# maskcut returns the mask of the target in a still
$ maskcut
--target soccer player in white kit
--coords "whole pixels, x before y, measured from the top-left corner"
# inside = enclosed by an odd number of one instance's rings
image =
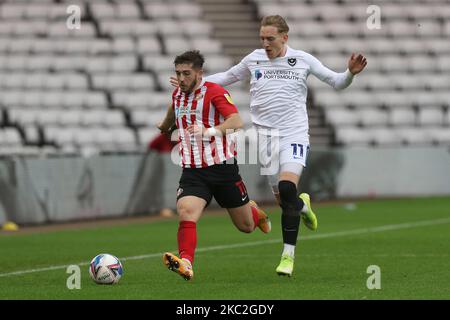
[[[280,263],[276,270],[279,275],[292,275],[294,264],[294,257],[301,215],[306,226],[312,230],[317,230],[317,220],[311,208],[309,194],[303,193],[298,197],[297,186],[309,152],[309,129],[306,105],[307,95],[307,77],[311,74],[336,89],[344,89],[350,85],[354,76],[363,70],[367,63],[366,58],[360,54],[352,54],[348,62],[348,69],[342,73],[337,73],[322,65],[320,61],[310,54],[287,46],[289,26],[280,15],[264,17],[261,22],[260,37],[263,49],[257,49],[245,57],[242,61],[225,72],[207,76],[204,80],[226,86],[251,76],[250,85],[251,102],[250,109],[252,121],[258,132],[260,165],[265,169],[275,196],[282,209],[282,229],[284,246]]]

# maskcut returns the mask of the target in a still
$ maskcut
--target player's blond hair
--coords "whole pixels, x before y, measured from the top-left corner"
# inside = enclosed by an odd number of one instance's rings
[[[289,27],[286,22],[284,18],[279,15],[272,15],[270,16],[265,16],[261,21],[261,27],[264,26],[273,26],[277,28],[279,34],[280,33],[288,33],[289,29]]]

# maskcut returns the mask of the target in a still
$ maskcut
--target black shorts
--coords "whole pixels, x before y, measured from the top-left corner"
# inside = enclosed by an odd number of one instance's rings
[[[239,173],[239,168],[236,162],[232,164],[218,164],[203,168],[184,168],[179,183],[179,187],[177,193],[177,200],[186,196],[195,196],[205,200],[208,206],[213,197],[222,208],[234,208],[242,206],[249,202],[249,199],[245,185]]]

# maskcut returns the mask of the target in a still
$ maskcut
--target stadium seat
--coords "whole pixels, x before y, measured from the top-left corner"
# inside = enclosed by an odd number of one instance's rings
[[[370,144],[371,139],[368,131],[364,129],[353,127],[336,127],[336,132],[335,130],[336,138],[337,142],[346,145],[353,145],[357,146],[366,145]]]
[[[442,126],[444,123],[444,114],[441,108],[421,108],[419,111],[418,117],[418,121],[420,125],[425,126]]]
[[[183,31],[183,30],[180,23],[176,20],[172,19],[157,19],[159,20],[155,20],[155,25],[159,34],[163,35],[163,37],[169,36],[170,37],[175,37],[180,35]]]
[[[115,129],[110,129],[112,134],[114,138],[114,140],[118,150],[123,149],[128,150],[126,149],[131,150],[135,148],[136,146],[136,142],[134,134],[130,129],[126,128],[113,128]]]
[[[108,127],[124,127],[125,125],[125,119],[122,112],[117,110],[111,111],[113,110],[111,110],[104,113],[103,122],[102,124]]]
[[[201,17],[203,13],[200,5],[194,2],[185,3],[181,2],[173,5],[171,7],[172,14],[173,14],[175,18],[183,19],[190,18],[201,18]]]
[[[180,54],[185,51],[190,49],[194,49],[196,47],[194,47],[190,44],[188,40],[182,37],[166,37],[165,40],[165,47],[167,54],[172,55],[172,56]]]
[[[59,112],[59,124],[63,127],[72,127],[79,126],[81,122],[82,118],[82,116],[86,114],[86,112],[81,112],[81,110],[75,110],[69,110],[61,112]]]
[[[139,54],[146,55],[157,55],[162,53],[162,50],[160,42],[158,41],[156,37],[151,37],[147,36],[145,37],[140,37],[137,42],[137,51]]]
[[[37,114],[36,115],[36,119],[37,123],[44,126],[49,125],[56,125],[60,123],[60,120],[61,114],[60,110],[52,109],[48,109],[50,110],[38,110]]]
[[[378,109],[370,108],[368,109],[362,109],[358,110],[360,123],[364,125],[365,126],[386,126],[388,122],[388,115],[386,111]]]
[[[109,130],[99,129],[98,128],[95,132],[97,146],[102,150],[113,150],[114,148],[114,138]]]
[[[205,72],[210,73],[222,72],[225,70],[229,69],[233,65],[232,60],[231,58],[220,56],[207,56],[206,59],[204,67],[205,71]]]
[[[61,128],[51,127],[47,127],[45,128],[46,132],[46,138],[49,141],[55,142],[59,147],[69,146],[73,146],[75,141],[75,137],[78,133],[77,131],[71,128],[59,129]]]
[[[115,57],[108,61],[109,66],[108,64],[109,71],[114,72],[118,72],[135,71],[137,68],[138,63],[137,58],[135,55],[122,55],[124,56]]]
[[[376,127],[368,129],[368,131],[372,141],[377,145],[384,146],[397,146],[401,144],[402,142],[400,135],[398,135],[396,131],[389,128],[383,127]]]
[[[373,108],[380,105],[379,96],[375,96],[362,91],[358,91],[352,92],[350,90],[344,91],[341,93],[337,93],[341,96],[342,102],[344,105],[353,107],[358,108]]]
[[[184,34],[191,38],[199,37],[200,38],[207,38],[211,36],[212,34],[213,29],[211,24],[204,21],[194,20],[188,20],[184,18],[180,22],[179,26],[183,30]]]
[[[416,114],[415,112],[411,107],[401,108],[394,107],[390,109],[389,114],[389,124],[395,127],[396,126],[412,126],[416,124]]]
[[[430,144],[432,141],[430,134],[425,130],[418,130],[417,128],[409,127],[400,127],[394,129],[399,136],[402,141],[407,144],[411,145],[423,145]]]
[[[25,137],[27,142],[33,144],[37,144],[40,142],[40,138],[38,130],[39,129],[35,126],[26,126],[25,128],[24,126],[24,131]]]
[[[159,18],[171,18],[172,16],[172,10],[170,5],[166,3],[158,2],[154,3],[148,3],[144,5],[144,11],[147,16],[154,19]]]
[[[437,128],[429,128],[428,131],[431,140],[436,143],[444,145],[450,145],[450,129],[447,125],[447,127]]]
[[[328,108],[339,107],[345,106],[343,96],[334,91],[329,90],[325,90],[320,92],[315,96],[316,102],[318,105],[324,108]]]
[[[432,38],[426,39],[422,39],[421,43],[430,53],[438,55],[445,54],[450,52],[446,39],[436,38]],[[448,37],[448,33],[446,36]]]
[[[344,108],[325,108],[325,117],[328,123],[339,127],[344,126],[355,126],[359,124],[360,114],[351,110]]]
[[[411,56],[408,60],[408,69],[412,72],[435,72],[437,71],[437,67],[436,60],[434,57],[431,58],[427,56]]]
[[[117,54],[131,54],[135,52],[136,50],[136,43],[134,39],[126,37],[117,37],[112,40],[112,49],[111,47],[112,52],[116,53]]]
[[[20,135],[16,128],[3,128],[5,129],[1,130],[3,134],[3,144],[5,144],[8,146],[18,146],[22,145],[22,140]]]
[[[155,73],[173,71],[174,69],[174,57],[170,56],[156,55],[144,55],[143,58],[143,62],[145,69],[154,71]],[[207,62],[208,63],[209,59]]]
[[[83,22],[82,28],[78,29],[73,29],[65,28],[61,27],[61,22],[56,22],[49,25],[46,32],[48,37],[55,38],[61,38],[61,39],[69,37],[84,38],[92,38],[96,36],[96,29],[94,25],[88,22]]]
[[[80,149],[83,148],[90,147],[94,145],[95,145],[95,132],[93,129],[87,128],[82,129],[78,128],[75,128],[74,142]]]

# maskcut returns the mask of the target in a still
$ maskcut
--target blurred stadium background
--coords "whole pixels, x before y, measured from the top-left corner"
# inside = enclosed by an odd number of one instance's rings
[[[148,151],[148,144],[158,133],[155,125],[163,117],[170,98],[171,87],[168,80],[173,71],[173,56],[188,49],[198,48],[206,57],[206,74],[224,71],[259,46],[258,30],[260,17],[280,13],[290,24],[289,45],[313,54],[333,70],[344,72],[350,52],[359,51],[368,57],[368,66],[346,91],[336,92],[313,77],[309,78],[309,106],[312,152],[308,172],[301,183],[317,200],[350,197],[440,195],[450,195],[450,160],[448,149],[450,142],[450,44],[450,2],[446,0],[382,1],[348,0],[329,1],[261,0],[125,0],[117,1],[95,0],[1,0],[0,5],[0,183],[0,223],[11,220],[24,224],[158,212],[163,207],[173,207],[179,171],[167,155],[156,155]],[[250,129],[248,84],[244,82],[228,88],[247,125]],[[260,201],[271,201],[272,197],[264,181],[259,178],[249,182],[252,196]],[[381,10],[381,29],[368,29],[369,5],[377,5]],[[67,10],[72,4],[81,8],[81,28],[70,30],[66,24],[73,13]],[[258,172],[253,166],[243,166],[243,177],[252,177]]]

